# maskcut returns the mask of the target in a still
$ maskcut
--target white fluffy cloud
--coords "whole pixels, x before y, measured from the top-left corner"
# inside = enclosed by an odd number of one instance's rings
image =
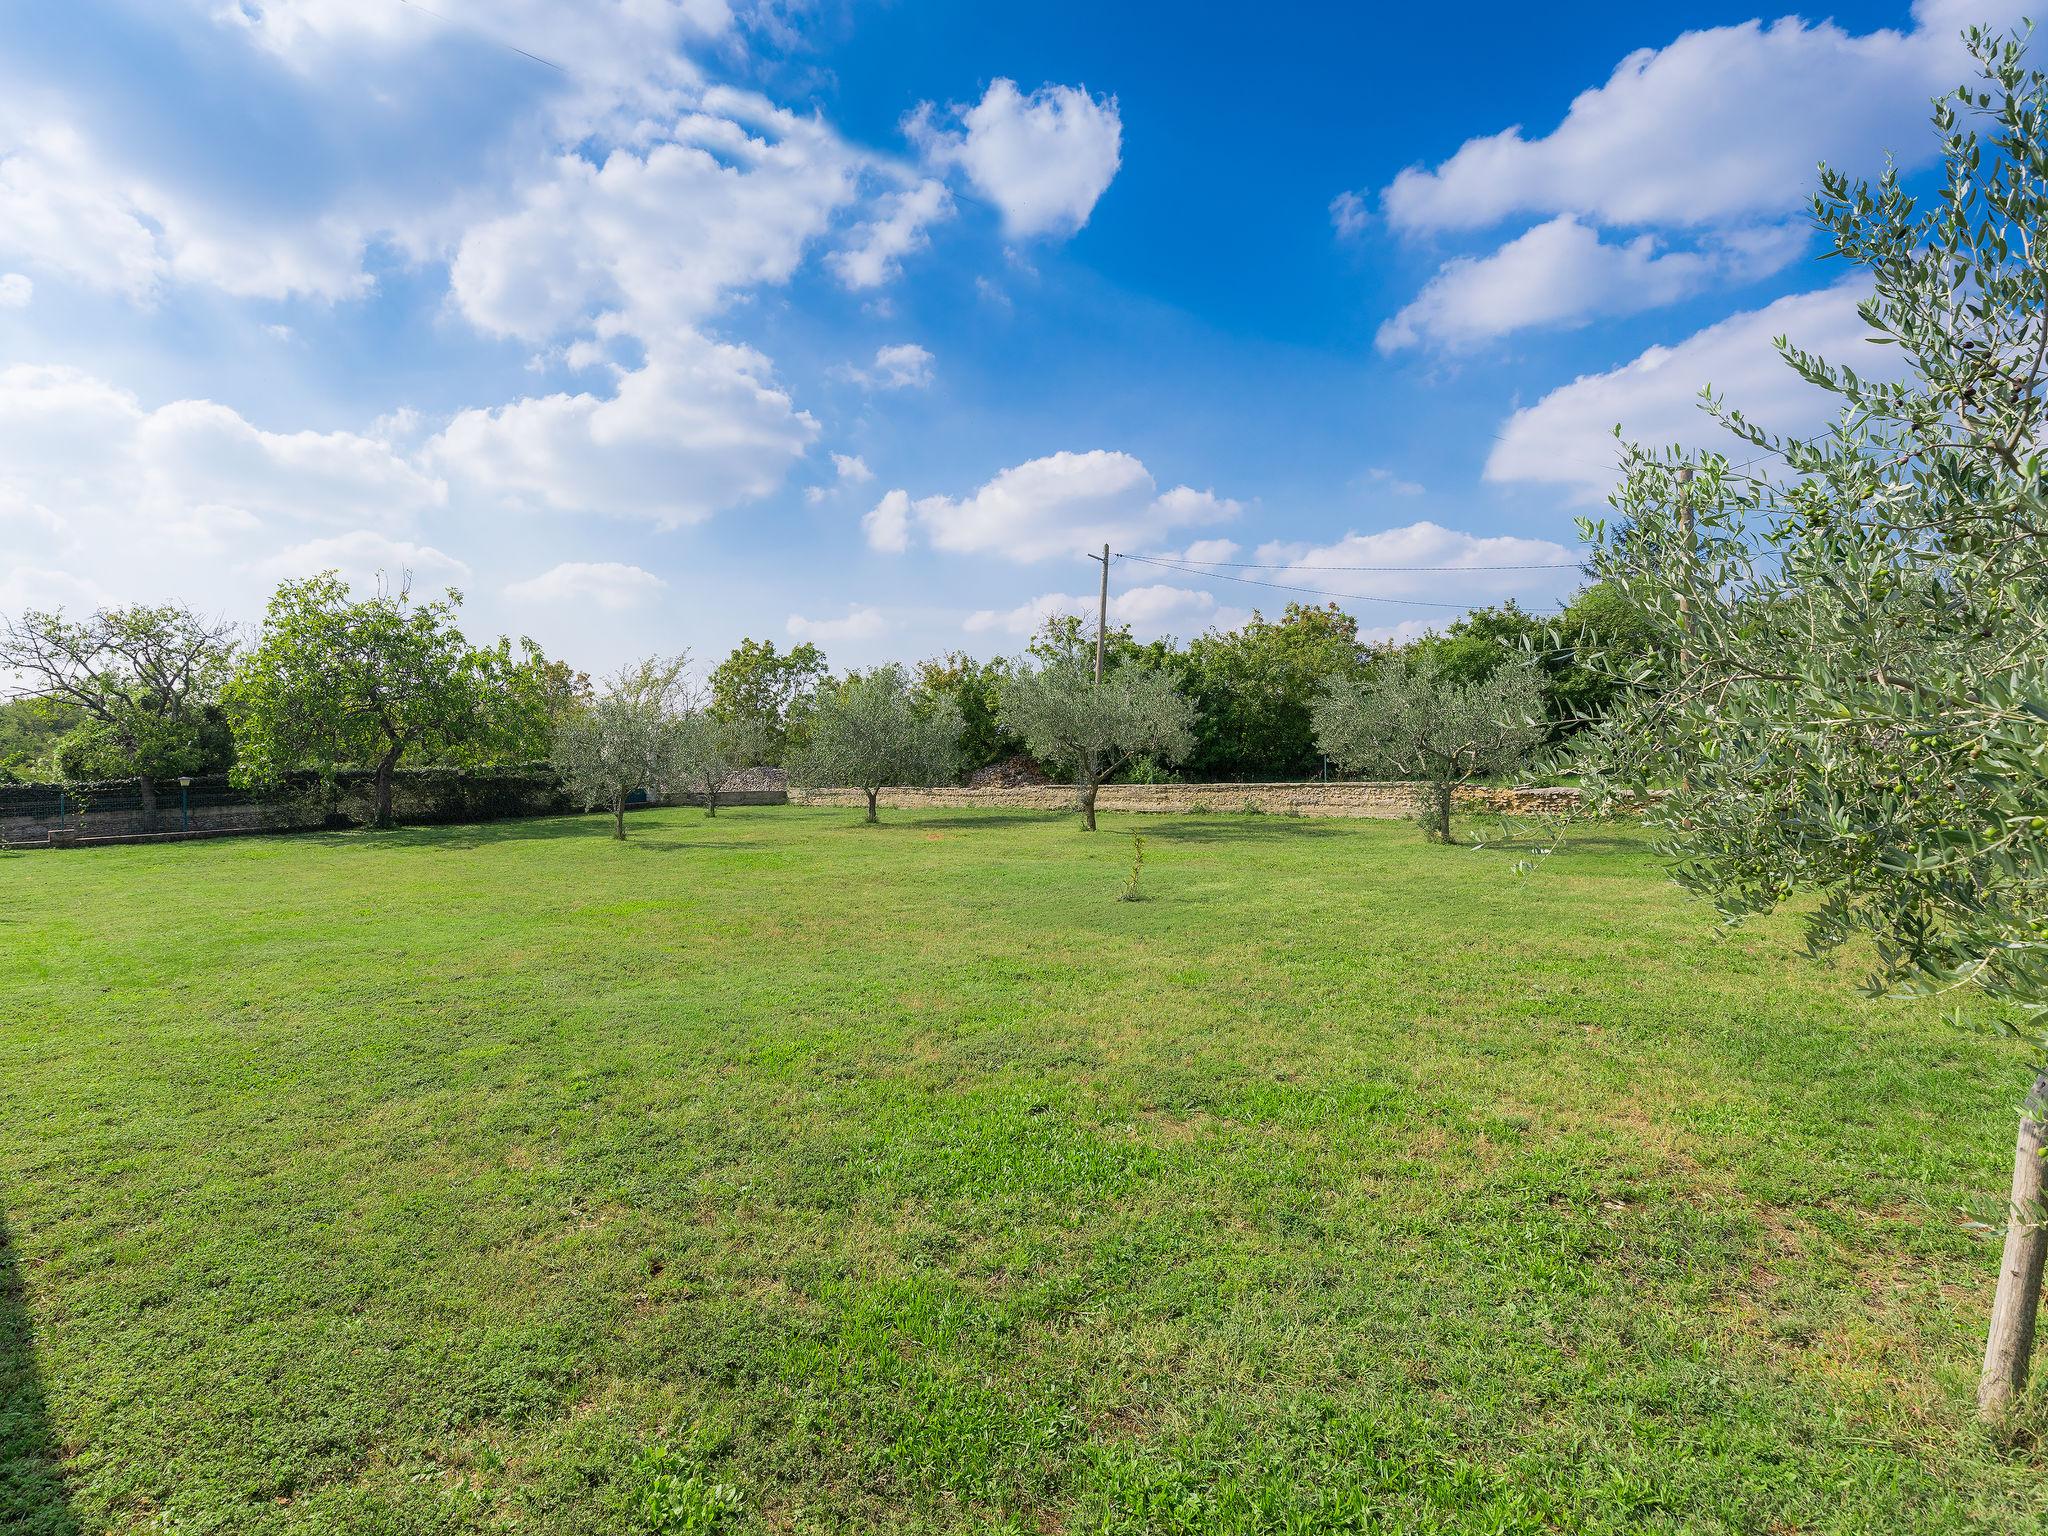
[[[860,456],[834,452],[830,455],[838,480],[853,484],[865,483],[874,479],[873,472]]]
[[[1370,221],[1370,214],[1366,203],[1356,192],[1345,190],[1332,199],[1329,208],[1333,228],[1340,239],[1351,239],[1363,233]]]
[[[570,127],[621,112],[658,110],[701,76],[687,51],[731,32],[733,16],[728,0],[587,0],[572,7],[550,0],[435,0],[434,7],[338,0],[184,0],[222,26],[236,28],[296,71],[337,75],[388,66],[405,55],[440,52],[456,58],[513,49],[531,59],[538,81],[556,92],[556,114]]]
[[[1810,429],[1828,420],[1836,400],[1809,385],[1779,359],[1771,339],[1786,334],[1794,344],[1878,378],[1897,366],[1896,348],[1874,348],[1865,342],[1870,331],[1854,310],[1863,289],[1850,282],[1813,293],[1788,296],[1759,310],[1739,313],[1672,346],[1654,346],[1620,368],[1575,379],[1509,418],[1484,467],[1487,480],[1536,482],[1568,487],[1581,502],[1598,503],[1615,484],[1616,424],[1634,441],[1708,446],[1741,459],[1750,455],[1748,445],[1722,431],[1699,407],[1700,390],[1710,385],[1761,425],[1780,431]]]
[[[1070,235],[1083,227],[1120,166],[1121,122],[1115,97],[1094,98],[1083,88],[1047,84],[1026,97],[1010,79],[997,78],[974,107],[952,109],[961,123],[958,132],[939,129],[932,104],[924,104],[906,121],[906,130],[934,166],[958,166],[974,189],[998,208],[1007,234],[1020,238]]]
[[[358,591],[374,589],[380,582],[394,590],[409,584],[416,590],[423,591],[461,582],[471,574],[468,564],[431,546],[393,538],[373,530],[357,530],[346,534],[307,541],[250,564],[249,571],[270,581],[304,577],[334,569]]]
[[[73,127],[59,122],[24,123],[18,114],[0,114],[0,257],[86,287],[149,303],[169,280],[205,283],[237,297],[337,299],[363,293],[370,283],[360,264],[365,234],[339,215],[299,220],[266,219],[209,207],[115,167]]]
[[[1927,122],[1929,100],[1974,73],[1959,35],[1965,23],[2009,24],[2019,18],[2020,0],[1916,0],[1911,28],[1852,33],[1832,22],[1792,18],[1687,31],[1665,47],[1639,49],[1623,59],[1606,82],[1577,96],[1555,130],[1532,139],[1518,126],[1468,141],[1444,163],[1403,170],[1382,193],[1381,206],[1392,228],[1409,234],[1486,229],[1511,219],[1546,219],[1486,257],[1455,257],[1378,334],[1383,353],[1423,343],[1455,349],[1532,326],[1567,326],[1662,306],[1706,289],[1754,280],[1794,260],[1803,243],[1793,224],[1812,189],[1816,160],[1862,175],[1878,170],[1887,151],[1907,168],[1932,158],[1937,144]],[[1599,228],[1632,232],[1603,241]],[[1680,245],[1645,230],[1684,236]]]
[[[889,492],[863,517],[862,526],[869,546],[881,552],[900,553],[908,549],[912,508],[911,499],[906,491],[898,489]]]
[[[1536,226],[1488,256],[1448,261],[1415,299],[1378,330],[1377,347],[1389,353],[1427,341],[1446,348],[1465,348],[1524,328],[1581,324],[1597,315],[1632,313],[1669,304],[1712,285],[1761,277],[1789,263],[1805,244],[1806,232],[1794,226],[1771,226],[1730,235],[1697,250],[1666,250],[1656,237],[1645,234],[1623,243],[1605,243],[1596,230],[1568,213]]]
[[[856,291],[882,286],[899,275],[902,259],[928,246],[930,227],[952,216],[954,207],[951,194],[942,181],[926,178],[915,185],[883,197],[875,218],[856,225],[846,246],[827,259],[845,287]]]
[[[663,579],[640,567],[620,562],[570,562],[558,564],[539,575],[506,585],[504,595],[515,602],[581,605],[617,612],[639,607],[668,586]]]
[[[863,520],[871,546],[885,550],[906,549],[913,522],[935,549],[967,554],[993,554],[1021,562],[1077,554],[1105,542],[1125,548],[1149,545],[1179,529],[1229,520],[1241,510],[1239,503],[1182,485],[1161,494],[1145,464],[1125,453],[1096,450],[1083,453],[1061,452],[1005,469],[967,498],[932,496],[913,501],[904,490],[890,491]]]
[[[1260,581],[1328,593],[1340,601],[1478,606],[1509,598],[1546,601],[1572,589],[1580,579],[1573,569],[1499,569],[1503,567],[1573,566],[1578,552],[1548,540],[1506,536],[1479,536],[1425,521],[1365,535],[1354,532],[1326,545],[1277,541],[1260,546],[1256,560],[1271,568],[1244,573]],[[1301,598],[1303,594],[1275,591],[1272,604]]]
[[[891,390],[929,387],[934,377],[934,354],[914,342],[878,347],[871,367],[863,368],[846,365],[838,370],[838,376],[873,390]]]
[[[24,274],[10,272],[0,275],[0,309],[27,307],[33,295],[33,281]]]
[[[852,605],[845,616],[835,619],[811,619],[793,612],[786,621],[787,632],[796,639],[824,642],[877,638],[887,632],[889,626],[881,611],[871,606]]]
[[[385,522],[439,506],[446,500],[446,487],[372,438],[348,433],[273,432],[260,429],[228,407],[209,401],[183,399],[150,410],[132,394],[77,369],[23,365],[0,371],[0,508],[44,509],[80,533],[108,536],[120,525],[177,525],[188,533],[310,520],[331,523]]]
[[[1639,49],[1623,59],[1606,82],[1577,96],[1557,129],[1532,140],[1518,127],[1469,141],[1438,167],[1405,169],[1384,192],[1383,208],[1397,230],[1480,229],[1516,215],[1580,213],[1614,225],[1693,226],[1792,213],[1810,191],[1817,160],[1872,172],[1886,147],[1908,164],[1931,157],[1935,142],[1926,125],[1929,98],[1962,82],[1969,68],[1958,34],[1966,21],[2015,21],[2023,8],[2012,0],[1918,0],[1913,29],[1852,34],[1832,22],[1808,23],[1795,17],[1686,32],[1662,49]]]
[[[455,480],[549,510],[637,518],[669,527],[695,522],[774,491],[817,434],[817,424],[774,383],[768,358],[756,351],[687,333],[636,370],[621,372],[609,399],[586,393],[528,397],[502,407],[464,411],[428,446],[427,457]]]
[[[1110,622],[1129,626],[1137,638],[1145,641],[1162,635],[1193,633],[1225,618],[1236,617],[1233,611],[1219,609],[1214,597],[1206,592],[1165,584],[1149,584],[1113,593],[1109,607]],[[1098,597],[1049,592],[1008,611],[982,610],[969,614],[962,627],[970,633],[1002,632],[1015,636],[1032,636],[1049,617],[1073,614],[1093,618]]]
[[[598,323],[654,342],[690,329],[739,291],[788,281],[808,247],[858,195],[860,160],[820,121],[787,113],[748,93],[719,88],[706,93],[702,110],[683,115],[662,140],[643,151],[617,147],[599,165],[575,153],[558,156],[511,213],[479,224],[463,235],[451,269],[451,289],[461,311],[487,333],[543,339]]]

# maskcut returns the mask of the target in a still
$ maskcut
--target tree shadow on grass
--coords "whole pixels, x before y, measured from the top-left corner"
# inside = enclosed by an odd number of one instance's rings
[[[33,1329],[5,1218],[0,1216],[0,1528],[16,1536],[78,1536],[80,1527],[71,1509],[60,1467],[58,1443],[48,1418],[45,1397],[33,1354]]]
[[[1015,810],[982,810],[968,808],[952,815],[908,814],[893,816],[884,814],[879,825],[921,830],[999,827],[1054,824],[1067,819],[1079,826],[1078,812],[1070,808]]]
[[[595,812],[587,817],[572,815],[460,824],[436,824],[354,832],[343,835],[392,847],[411,847],[458,851],[506,843],[573,840],[614,842],[609,815]],[[692,818],[685,823],[643,821],[641,812],[628,813],[626,846],[667,852],[748,846],[728,841],[713,841],[699,834],[697,828],[714,832],[734,811],[720,811],[718,818],[703,817],[701,810],[682,808]]]
[[[1115,831],[1131,830],[1164,842],[1275,842],[1341,835],[1345,828],[1338,823],[1365,818],[1315,818],[1279,815],[1248,815],[1227,813],[1192,817],[1160,816],[1155,831],[1146,817],[1118,818],[1114,824]]]

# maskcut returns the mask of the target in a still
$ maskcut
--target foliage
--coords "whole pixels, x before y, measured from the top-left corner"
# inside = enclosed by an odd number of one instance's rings
[[[1328,757],[1352,773],[1415,779],[1420,783],[1418,818],[1431,841],[1450,841],[1450,808],[1454,787],[1478,775],[1509,771],[1521,765],[1546,735],[1541,683],[1533,662],[1527,660],[1501,665],[1479,681],[1463,682],[1447,677],[1434,655],[1388,657],[1362,678],[1342,678],[1332,684],[1318,702],[1314,716],[1317,740]]]
[[[705,797],[707,817],[716,815],[718,799],[736,780],[765,762],[769,750],[768,731],[758,720],[747,716],[722,717],[708,709],[691,708],[675,720],[668,759],[675,784]]]
[[[1780,342],[1787,364],[1842,402],[1838,424],[1812,439],[1778,439],[1711,400],[1721,418],[1765,455],[1754,474],[1712,454],[1693,467],[1675,453],[1630,449],[1617,529],[1599,528],[1602,573],[1685,659],[1669,691],[1636,705],[1588,742],[1585,763],[1613,793],[1664,792],[1651,814],[1672,840],[1679,877],[1735,918],[1817,890],[1807,929],[1819,948],[1865,933],[1876,942],[1880,985],[1972,986],[2030,1012],[2048,1001],[2048,566],[2048,474],[2040,454],[2048,298],[2048,81],[2026,67],[2021,44],[1973,35],[1987,85],[1936,103],[1947,178],[1924,211],[1889,172],[1874,187],[1826,170],[1814,211],[1838,254],[1870,270],[1874,290],[1859,312],[1901,377],[1883,383]],[[1688,499],[1697,519],[1697,552],[1686,552],[1680,510]],[[1964,113],[1989,121],[1989,141],[1959,124]]]
[[[523,762],[547,759],[560,723],[570,713],[588,704],[593,694],[591,677],[545,655],[534,641],[522,637],[516,656],[508,639],[501,637],[495,646],[475,653],[482,717],[477,731],[458,743],[457,761],[471,764],[482,761]]]
[[[709,1480],[690,1449],[659,1443],[644,1450],[631,1467],[635,1490],[631,1513],[639,1530],[647,1536],[702,1536],[715,1531],[744,1509],[744,1499],[734,1486]],[[758,722],[746,722],[746,728],[758,729]]]
[[[15,673],[17,699],[40,700],[75,713],[79,721],[69,756],[59,752],[59,767],[91,777],[137,776],[146,806],[154,806],[154,779],[205,772],[225,765],[231,749],[214,710],[234,657],[231,625],[206,619],[187,607],[138,605],[101,609],[80,622],[66,619],[61,611],[28,611],[18,619],[0,620],[0,673]]]
[[[1869,1003],[1802,961],[1789,917],[1714,935],[1631,830],[1567,844],[1534,882],[1502,878],[1513,851],[1442,857],[1395,822],[1147,816],[1147,870],[1170,869],[1175,900],[1114,901],[1128,859],[1042,817],[934,810],[869,829],[839,809],[636,812],[626,845],[590,836],[580,819],[26,856],[0,873],[0,1170],[0,1530],[382,1536],[626,1536],[641,1448],[675,1443],[696,1475],[747,1495],[730,1529],[985,1535],[1019,1511],[1026,1529],[1153,1536],[1382,1530],[1448,1536],[2033,1531],[2043,1504],[2042,1454],[1973,1433],[1953,1360],[1970,1349],[1987,1280],[1982,1166],[2009,1138],[2019,1043],[1945,1028],[1934,1006]],[[733,1426],[727,1446],[691,1453],[693,1421]]]
[[[1095,830],[1095,802],[1100,784],[1140,753],[1171,763],[1185,756],[1193,746],[1192,707],[1165,672],[1126,661],[1110,667],[1098,684],[1092,674],[1092,651],[1086,660],[1071,650],[1033,670],[1020,670],[1005,680],[999,692],[999,717],[1004,727],[1022,739],[1027,751],[1052,770],[1073,776],[1086,829]]]
[[[1121,901],[1132,902],[1144,899],[1140,887],[1141,874],[1144,861],[1144,839],[1142,835],[1134,833],[1132,837],[1133,861],[1128,877],[1119,897]]]
[[[372,767],[377,775],[377,822],[391,822],[391,775],[408,751],[442,762],[489,758],[501,651],[474,651],[454,623],[461,595],[450,588],[444,599],[417,603],[405,589],[356,600],[338,573],[330,572],[281,584],[271,599],[258,640],[243,655],[224,694],[237,746],[236,783],[258,787],[297,767],[328,773],[347,767]]]
[[[2042,454],[2048,342],[2048,76],[2027,66],[2025,40],[1970,34],[1983,81],[1935,102],[1945,175],[1924,208],[1890,169],[1874,186],[1824,168],[1813,210],[1836,255],[1868,270],[1871,292],[1858,306],[1886,377],[1778,342],[1784,361],[1841,405],[1834,426],[1810,438],[1777,438],[1710,395],[1707,404],[1755,453],[1743,462],[1630,448],[1613,531],[1597,526],[1602,574],[1658,625],[1677,672],[1661,696],[1625,707],[1584,749],[1588,781],[1607,796],[1661,794],[1650,806],[1685,885],[1709,896],[1731,921],[1805,896],[1809,942],[1817,952],[1867,937],[1876,956],[1875,989],[1988,994],[2014,1029],[2048,1022],[2048,468]],[[2027,1231],[2041,1213],[2023,1209],[2010,1230],[1979,1404],[1998,1415],[2024,1381],[2041,1259]],[[2034,1168],[2024,1119],[2014,1189],[2023,1199]],[[2043,1073],[2025,1114],[2039,1116],[2048,1086]]]
[[[1002,658],[981,662],[964,652],[957,651],[919,663],[914,676],[913,693],[919,710],[929,710],[948,700],[961,717],[960,770],[966,774],[1021,753],[1023,744],[1015,735],[1004,729],[998,717],[998,700],[1001,683],[1014,669],[1014,664]]]
[[[784,764],[791,743],[791,722],[802,719],[809,702],[829,674],[823,651],[807,641],[779,654],[774,643],[746,639],[710,673],[711,712],[721,719],[756,730],[763,745],[760,763],[774,765]]]
[[[1358,640],[1356,619],[1333,604],[1321,607],[1290,603],[1278,622],[1256,613],[1237,630],[1205,632],[1179,650],[1165,648],[1157,663],[1173,677],[1194,706],[1194,740],[1181,766],[1197,779],[1309,777],[1321,766],[1311,719],[1315,699],[1335,680],[1357,674],[1367,653]]]
[[[948,697],[918,699],[903,666],[890,664],[823,684],[802,718],[801,742],[793,749],[788,765],[792,782],[808,787],[854,787],[867,796],[867,822],[878,820],[878,791],[886,786],[928,786],[948,782],[957,775],[962,724],[958,709]]]
[[[74,706],[55,699],[29,697],[0,702],[0,782],[44,782],[59,775],[56,757],[63,739],[85,722],[86,717]]]
[[[637,790],[656,794],[681,774],[678,754],[691,739],[684,729],[686,656],[648,658],[615,673],[592,699],[565,714],[557,726],[552,761],[572,799],[589,809],[601,806],[613,816],[615,839],[625,840],[625,808]]]
[[[1659,636],[1654,622],[1611,583],[1595,582],[1579,592],[1559,615],[1548,619],[1525,611],[1512,601],[1464,614],[1440,632],[1420,637],[1403,648],[1402,655],[1433,660],[1445,678],[1458,682],[1482,682],[1503,666],[1532,661],[1538,666],[1544,706],[1554,740],[1564,738],[1605,715],[1624,691],[1649,689],[1660,668]]]

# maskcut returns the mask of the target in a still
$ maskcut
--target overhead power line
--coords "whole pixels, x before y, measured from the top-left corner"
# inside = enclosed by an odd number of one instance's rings
[[[1149,564],[1199,578],[1226,580],[1270,589],[1329,598],[1342,602],[1369,602],[1402,607],[1418,607],[1464,612],[1481,605],[1473,602],[1453,603],[1410,598],[1388,597],[1326,590],[1261,580],[1135,556],[1121,556],[1117,558],[1143,560]],[[1563,610],[1529,610],[1535,614],[1549,614]]]
[[[1137,554],[1125,554],[1118,557],[1154,564],[1177,563],[1205,567],[1289,571],[1373,572],[1384,573],[1463,572],[1490,572],[1582,569],[1583,561],[1553,563],[1464,565],[1345,565],[1216,561],[1193,561],[1169,562]]]

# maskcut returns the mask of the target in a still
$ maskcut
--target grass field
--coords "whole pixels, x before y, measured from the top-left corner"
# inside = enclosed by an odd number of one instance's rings
[[[2048,1454],[1974,1429],[1969,1406],[1996,1251],[1967,1221],[1996,1212],[2024,1076],[2018,1048],[1852,992],[1853,973],[1802,962],[1789,923],[1722,937],[1627,835],[1590,840],[1516,879],[1513,852],[1428,849],[1409,825],[1250,817],[1112,818],[1090,839],[1066,817],[897,813],[876,829],[837,809],[640,814],[619,846],[596,819],[40,854],[0,862],[0,1529],[15,1533],[537,1531],[1503,1532],[2040,1530],[2048,1514]],[[1145,901],[1119,903],[1134,828],[1146,835]]]

